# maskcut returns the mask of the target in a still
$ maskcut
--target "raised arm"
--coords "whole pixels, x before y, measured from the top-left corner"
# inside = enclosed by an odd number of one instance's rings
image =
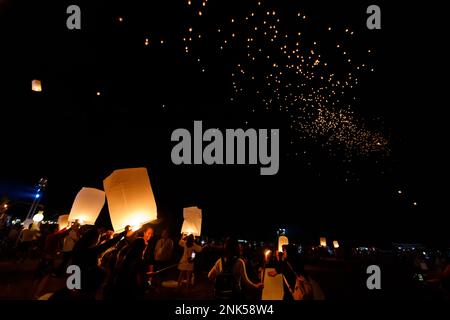
[[[238,269],[242,279],[243,283],[248,286],[251,287],[258,289],[258,288],[262,287],[262,284],[256,284],[251,281],[248,277],[246,270],[246,267],[244,262],[242,259],[238,259]]]
[[[220,272],[221,259],[218,259],[214,265],[211,269],[208,274],[208,279],[213,281]]]

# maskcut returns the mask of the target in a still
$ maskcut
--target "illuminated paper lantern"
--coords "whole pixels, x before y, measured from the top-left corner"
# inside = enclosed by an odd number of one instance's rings
[[[337,240],[334,240],[333,242],[333,246],[336,250],[337,249],[339,248],[339,244]]]
[[[197,237],[201,236],[202,214],[202,210],[197,207],[188,207],[183,209],[183,213],[184,221],[182,227],[181,233],[186,234],[192,234]]]
[[[32,91],[39,92],[43,91],[42,90],[42,88],[41,81],[39,80],[32,80]]]
[[[78,220],[80,224],[94,225],[105,203],[105,192],[94,188],[87,188],[83,187],[78,193],[75,199],[70,212],[68,220],[71,222]]]
[[[133,168],[127,169],[115,170],[112,174],[103,181],[105,191],[108,204],[111,221],[115,232],[122,232],[128,224],[135,230],[139,229],[144,224],[153,221],[157,219],[157,208],[148,173],[146,168]]]
[[[69,221],[69,215],[67,214],[65,215],[60,215],[58,218],[58,224],[59,230],[61,230],[70,226]]]
[[[321,237],[320,240],[320,246],[322,247],[326,247],[327,245],[326,239],[325,237]]]
[[[280,236],[278,240],[278,250],[279,252],[283,252],[283,250],[282,246],[284,245],[288,245],[289,243],[288,238],[285,236]]]
[[[264,278],[264,288],[263,288],[261,300],[267,301],[268,300],[283,300],[284,293],[283,282],[283,274],[278,274],[275,276],[269,276],[269,271],[275,271],[275,268],[266,268]]]
[[[33,216],[33,221],[37,223],[41,222],[44,218],[43,211],[39,211],[38,213]]]

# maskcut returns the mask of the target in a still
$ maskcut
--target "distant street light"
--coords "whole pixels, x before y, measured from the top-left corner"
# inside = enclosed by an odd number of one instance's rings
[[[32,204],[27,215],[25,220],[29,219],[34,216],[35,212],[37,209],[38,208],[41,196],[45,189],[47,185],[48,181],[46,178],[41,178],[39,181],[37,186],[36,187],[36,192],[33,203]]]

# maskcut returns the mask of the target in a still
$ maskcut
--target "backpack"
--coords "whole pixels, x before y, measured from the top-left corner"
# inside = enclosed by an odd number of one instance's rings
[[[288,267],[290,268],[292,272],[294,272],[296,279],[294,290],[291,289],[285,277],[283,276],[285,282],[294,300],[311,300],[313,297],[313,292],[312,285],[308,279],[301,275],[298,275],[294,270],[289,262],[287,262]]]
[[[216,299],[233,299],[238,297],[240,292],[239,286],[233,272],[233,267],[237,259],[232,259],[226,263],[222,257],[221,262],[222,269],[220,273],[216,276],[214,290],[214,295]]]

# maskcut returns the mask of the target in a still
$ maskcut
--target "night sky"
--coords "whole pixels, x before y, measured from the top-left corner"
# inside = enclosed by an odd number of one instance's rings
[[[48,177],[48,188],[42,201],[49,216],[68,213],[75,195],[82,186],[101,188],[103,179],[116,169],[147,166],[161,217],[179,224],[184,206],[197,205],[203,209],[205,234],[220,236],[228,232],[259,238],[271,237],[277,226],[286,226],[294,237],[316,239],[320,235],[342,239],[372,242],[449,240],[443,217],[448,214],[446,178],[447,174],[446,105],[442,99],[447,89],[447,55],[443,47],[447,38],[444,27],[443,9],[436,5],[421,6],[402,1],[393,4],[385,1],[267,1],[172,0],[168,1],[47,1],[19,2],[1,0],[0,5],[0,55],[2,64],[0,75],[1,137],[0,195],[26,201],[40,177]],[[180,127],[193,132],[193,120],[203,120],[203,128],[280,128],[280,170],[276,176],[259,176],[259,165],[223,166],[192,165],[176,166],[171,162],[171,132]],[[367,30],[366,7],[378,3],[382,12],[382,30]],[[82,30],[68,30],[66,9],[72,3],[81,7]],[[32,79],[42,80],[43,92],[31,92]]]

